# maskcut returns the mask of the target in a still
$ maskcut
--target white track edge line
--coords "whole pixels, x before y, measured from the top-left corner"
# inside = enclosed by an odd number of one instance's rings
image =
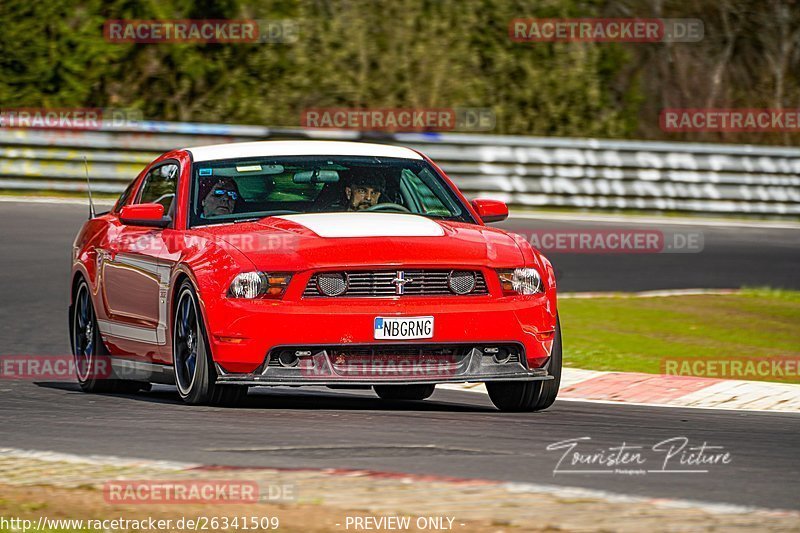
[[[712,514],[743,514],[756,512],[776,515],[800,517],[800,513],[792,510],[776,509],[680,499],[658,498],[624,494],[588,488],[518,482],[497,482],[498,486],[502,487],[511,492],[529,492],[555,494],[565,497],[583,496],[611,502],[634,502],[651,504],[660,507],[700,509]],[[199,464],[127,458],[116,456],[93,455],[85,456],[48,451],[7,448],[0,448],[0,458],[6,457],[34,459],[51,462],[65,462],[77,464],[111,465],[116,466],[132,466],[162,468],[166,470],[181,470],[204,466]],[[319,472],[327,470],[320,467]]]
[[[624,215],[618,216],[598,214],[574,214],[539,212],[516,212],[512,210],[508,220],[519,219],[529,219],[547,221],[555,220],[564,221],[607,222],[611,223],[634,224],[670,225],[689,226],[701,226],[730,228],[735,227],[765,229],[800,229],[800,223],[789,221],[785,222],[781,221],[757,220],[749,221],[738,219],[733,220],[680,218],[673,218],[644,217],[633,215]]]
[[[698,509],[711,514],[735,514],[766,513],[771,515],[792,516],[800,516],[800,512],[788,509],[779,509],[712,502],[697,500],[663,498],[632,495],[597,489],[519,482],[508,482],[501,485],[511,492],[527,492],[551,494],[567,498],[584,497],[602,500],[612,503],[644,503],[664,508],[683,508]]]
[[[49,462],[64,462],[78,464],[105,466],[132,467],[143,467],[175,471],[196,468],[204,465],[199,464],[147,459],[128,458],[110,455],[91,455],[83,456],[53,451],[35,450],[29,450],[6,447],[0,447],[0,459],[9,458],[31,459]]]
[[[620,406],[624,405],[644,407],[651,407],[681,409],[719,410],[741,412],[767,414],[793,414],[797,415],[800,411],[796,410],[780,409],[759,409],[736,407],[713,406],[685,405],[657,403],[648,403],[595,399],[566,397],[557,397],[555,402],[577,402],[616,405]],[[444,390],[459,391],[474,393],[487,394],[485,390],[480,388],[460,388],[452,386],[452,384],[442,384],[436,386]]]

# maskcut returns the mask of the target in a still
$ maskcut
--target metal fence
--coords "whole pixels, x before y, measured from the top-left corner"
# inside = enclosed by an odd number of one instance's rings
[[[85,185],[83,157],[88,157],[93,186],[99,192],[118,193],[155,156],[172,148],[263,139],[317,139],[362,140],[398,144],[418,149],[437,161],[467,195],[495,197],[515,206],[603,209],[661,210],[715,213],[743,213],[778,216],[800,216],[800,149],[763,146],[498,136],[457,134],[372,134],[350,131],[287,129],[231,125],[141,122],[135,128],[91,130],[44,130],[0,128],[0,189],[12,190],[84,191]]]

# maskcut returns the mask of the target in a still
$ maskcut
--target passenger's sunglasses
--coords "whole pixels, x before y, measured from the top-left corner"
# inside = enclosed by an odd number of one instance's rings
[[[216,197],[222,197],[227,195],[231,200],[236,201],[238,198],[238,194],[234,191],[223,189],[215,189],[212,194]]]

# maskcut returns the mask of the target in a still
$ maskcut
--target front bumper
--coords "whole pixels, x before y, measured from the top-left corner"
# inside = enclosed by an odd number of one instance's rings
[[[524,355],[520,372],[523,379],[531,379],[528,369],[542,368],[549,358],[556,323],[554,302],[543,294],[528,297],[503,298],[487,296],[435,298],[431,297],[409,297],[398,299],[374,299],[360,298],[241,301],[230,299],[219,300],[206,308],[210,345],[214,361],[220,366],[220,376],[238,375],[253,376],[260,375],[267,355],[278,347],[303,345],[328,346],[384,345],[388,342],[374,338],[374,317],[401,317],[434,316],[433,338],[403,342],[410,345],[443,345],[493,343],[520,344]],[[303,383],[314,376],[303,376]],[[481,376],[494,375],[482,371]]]
[[[528,369],[525,364],[521,345],[515,349],[516,356],[510,356],[505,360],[499,360],[487,351],[495,349],[492,342],[477,346],[465,346],[460,349],[453,348],[448,355],[426,356],[395,355],[377,356],[367,347],[373,353],[364,357],[364,346],[320,347],[285,347],[274,350],[266,361],[253,373],[229,373],[217,364],[217,383],[234,385],[289,386],[332,385],[367,386],[382,384],[426,384],[501,381],[540,381],[552,379],[545,368]],[[280,363],[278,354],[289,354],[290,364],[284,365]],[[290,355],[298,353],[304,354],[299,357]]]

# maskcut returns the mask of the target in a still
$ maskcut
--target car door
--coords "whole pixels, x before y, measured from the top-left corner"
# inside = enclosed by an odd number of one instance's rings
[[[108,320],[98,324],[104,334],[119,340],[118,345],[126,347],[123,351],[154,357],[166,341],[166,328],[168,323],[166,297],[169,278],[169,266],[165,266],[160,259],[165,253],[164,230],[160,228],[130,225],[117,218],[112,223],[114,227],[102,259],[103,294]],[[179,166],[176,161],[169,160],[158,164],[147,172],[135,197],[129,204],[161,203],[167,216],[174,216]]]

